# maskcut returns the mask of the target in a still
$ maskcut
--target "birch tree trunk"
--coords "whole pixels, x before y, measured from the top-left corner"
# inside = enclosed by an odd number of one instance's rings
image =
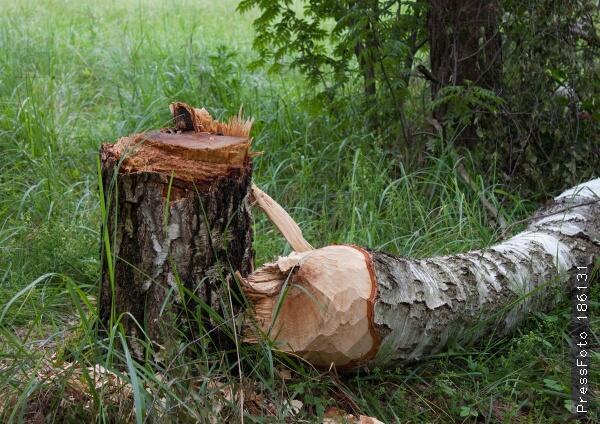
[[[600,251],[600,179],[595,179],[564,192],[532,217],[526,230],[505,241],[484,249],[452,255],[422,259],[410,259],[362,249],[355,246],[329,246],[314,250],[289,238],[293,248],[296,243],[299,251],[260,268],[243,281],[244,290],[252,302],[246,340],[254,342],[265,336],[275,340],[280,349],[298,354],[316,366],[325,367],[334,364],[342,369],[365,365],[371,366],[417,360],[442,350],[451,339],[464,343],[480,337],[505,334],[513,329],[532,311],[550,310],[568,287],[569,277],[580,267],[593,265]]]
[[[153,343],[153,351],[164,357],[176,355],[182,341],[198,339],[208,331],[219,347],[228,346],[228,338],[217,315],[227,320],[239,311],[241,302],[235,292],[237,287],[230,271],[238,270],[246,276],[252,269],[252,225],[248,201],[252,167],[249,153],[250,141],[248,134],[251,122],[244,122],[237,117],[224,124],[213,120],[204,109],[194,109],[182,103],[171,104],[175,128],[124,137],[114,144],[103,144],[101,150],[103,200],[107,210],[107,218],[103,225],[102,262],[102,281],[99,299],[100,330],[103,335],[116,324],[122,325],[136,357],[144,358],[143,341]]]

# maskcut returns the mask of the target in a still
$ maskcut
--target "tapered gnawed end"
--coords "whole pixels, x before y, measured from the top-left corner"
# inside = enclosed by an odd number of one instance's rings
[[[252,303],[254,322],[248,322],[246,341],[256,342],[263,334],[275,341],[280,349],[297,354],[316,366],[326,367],[332,364],[342,367],[356,364],[371,359],[378,349],[379,339],[372,322],[374,300],[376,293],[376,284],[372,273],[369,254],[360,249],[350,246],[328,246],[323,248],[282,257],[258,269],[242,282],[244,291]]]

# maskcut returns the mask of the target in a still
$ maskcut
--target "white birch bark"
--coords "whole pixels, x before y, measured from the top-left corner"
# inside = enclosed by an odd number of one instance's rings
[[[318,366],[333,364],[346,368],[412,361],[440,351],[453,339],[463,343],[478,337],[505,334],[513,329],[532,311],[548,311],[567,290],[570,276],[581,266],[593,266],[600,252],[600,179],[595,179],[566,191],[536,213],[525,230],[509,239],[487,248],[459,254],[422,259],[404,258],[378,252],[368,252],[352,246],[329,247],[293,254],[261,268],[244,280],[244,290],[252,302],[258,328],[278,343],[281,349],[296,353]],[[350,254],[347,250],[359,250],[362,254]],[[256,340],[255,332],[248,340]]]
[[[537,212],[524,231],[505,241],[488,248],[459,254],[418,260],[395,257],[381,253],[372,253],[379,293],[375,303],[374,319],[381,338],[381,345],[375,362],[411,360],[440,351],[451,337],[459,339],[470,339],[494,332],[504,334],[511,330],[531,311],[548,311],[568,287],[568,279],[578,266],[591,266],[597,258],[600,248],[600,179],[595,179],[567,191],[555,198],[553,202]]]

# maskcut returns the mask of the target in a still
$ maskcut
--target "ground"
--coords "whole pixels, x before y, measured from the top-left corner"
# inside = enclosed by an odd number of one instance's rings
[[[83,417],[132,419],[133,411],[159,411],[155,404],[166,404],[177,419],[202,420],[212,415],[239,418],[238,400],[229,403],[223,389],[236,384],[243,373],[246,421],[317,420],[329,407],[374,416],[385,422],[561,422],[569,418],[570,380],[568,349],[569,302],[565,299],[551,315],[536,314],[509,339],[481,340],[469,347],[450,347],[446,353],[413,365],[340,376],[324,373],[260,347],[241,349],[242,369],[218,363],[204,370],[203,377],[189,377],[206,365],[187,363],[178,371],[137,364],[107,347],[94,349],[95,298],[99,280],[99,226],[101,215],[98,198],[97,157],[100,143],[143,130],[165,126],[169,119],[168,103],[177,100],[208,108],[216,117],[229,116],[243,106],[246,115],[255,116],[253,147],[265,153],[255,161],[255,182],[289,210],[314,246],[349,242],[402,255],[423,256],[462,251],[491,244],[501,233],[479,201],[478,193],[460,179],[452,154],[426,158],[418,164],[360,125],[351,104],[342,112],[329,114],[309,105],[312,93],[292,69],[273,74],[247,67],[254,57],[251,47],[253,14],[236,14],[236,1],[133,1],[0,0],[0,325],[0,416],[5,421],[25,419],[77,420]],[[103,390],[95,390],[86,372],[69,373],[65,363],[84,370],[99,363],[121,371],[133,391],[132,402],[116,402]],[[491,172],[476,182],[489,199],[508,198],[503,211],[510,223],[523,218],[537,206],[503,191]],[[256,264],[289,252],[289,248],[262,216],[256,215]],[[289,407],[292,398],[303,403],[298,414]],[[597,368],[591,381],[599,382]]]

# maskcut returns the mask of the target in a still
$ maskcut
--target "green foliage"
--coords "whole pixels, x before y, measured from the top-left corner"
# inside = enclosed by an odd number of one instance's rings
[[[361,83],[364,97],[360,103],[371,128],[383,122],[397,130],[406,125],[403,106],[409,94],[408,87],[414,60],[425,43],[425,1],[376,0],[356,1],[305,0],[298,2],[275,0],[242,0],[237,8],[244,13],[257,6],[261,14],[254,22],[256,33],[254,47],[260,56],[254,65],[268,64],[271,72],[279,72],[287,66],[298,69],[310,83],[321,88],[322,99],[330,103],[336,100],[348,101],[348,92]]]
[[[430,106],[432,110],[441,106],[445,106],[446,110],[444,123],[448,124],[449,122],[459,127],[463,127],[469,125],[474,122],[484,114],[497,114],[500,107],[504,104],[504,100],[493,91],[468,83],[463,86],[449,85],[442,88],[437,94],[436,99],[432,101]]]
[[[520,185],[525,195],[534,196],[555,188],[568,186],[597,174],[600,167],[600,107],[598,100],[600,91],[600,39],[596,31],[599,13],[597,2],[586,0],[559,2],[548,0],[533,1],[503,0],[503,6],[505,11],[502,26],[504,33],[504,89],[501,95],[505,102],[497,125],[492,125],[484,137],[500,137],[503,142],[498,144],[499,153],[505,157],[504,170],[513,184]]]
[[[502,36],[502,75],[498,92],[489,91],[468,81],[464,85],[443,87],[437,94],[435,102],[428,102],[429,90],[416,76],[413,64],[427,59],[427,2],[419,0],[408,2],[385,0],[356,1],[306,0],[296,2],[280,0],[242,0],[237,8],[245,13],[256,7],[261,14],[253,21],[256,32],[254,47],[259,56],[254,64],[269,65],[272,72],[280,72],[288,66],[298,69],[312,85],[320,87],[321,113],[331,111],[336,118],[354,107],[364,118],[364,126],[385,136],[390,151],[417,151],[433,144],[417,135],[429,133],[424,116],[441,105],[448,109],[441,126],[447,140],[466,134],[477,141],[470,146],[472,155],[486,167],[485,158],[493,155],[497,158],[505,184],[527,196],[543,198],[548,192],[566,187],[591,176],[600,168],[600,114],[598,106],[600,39],[596,33],[598,6],[591,0],[560,2],[550,0],[524,1],[502,0],[497,3],[502,10],[498,30]],[[312,108],[317,101],[313,96]]]

